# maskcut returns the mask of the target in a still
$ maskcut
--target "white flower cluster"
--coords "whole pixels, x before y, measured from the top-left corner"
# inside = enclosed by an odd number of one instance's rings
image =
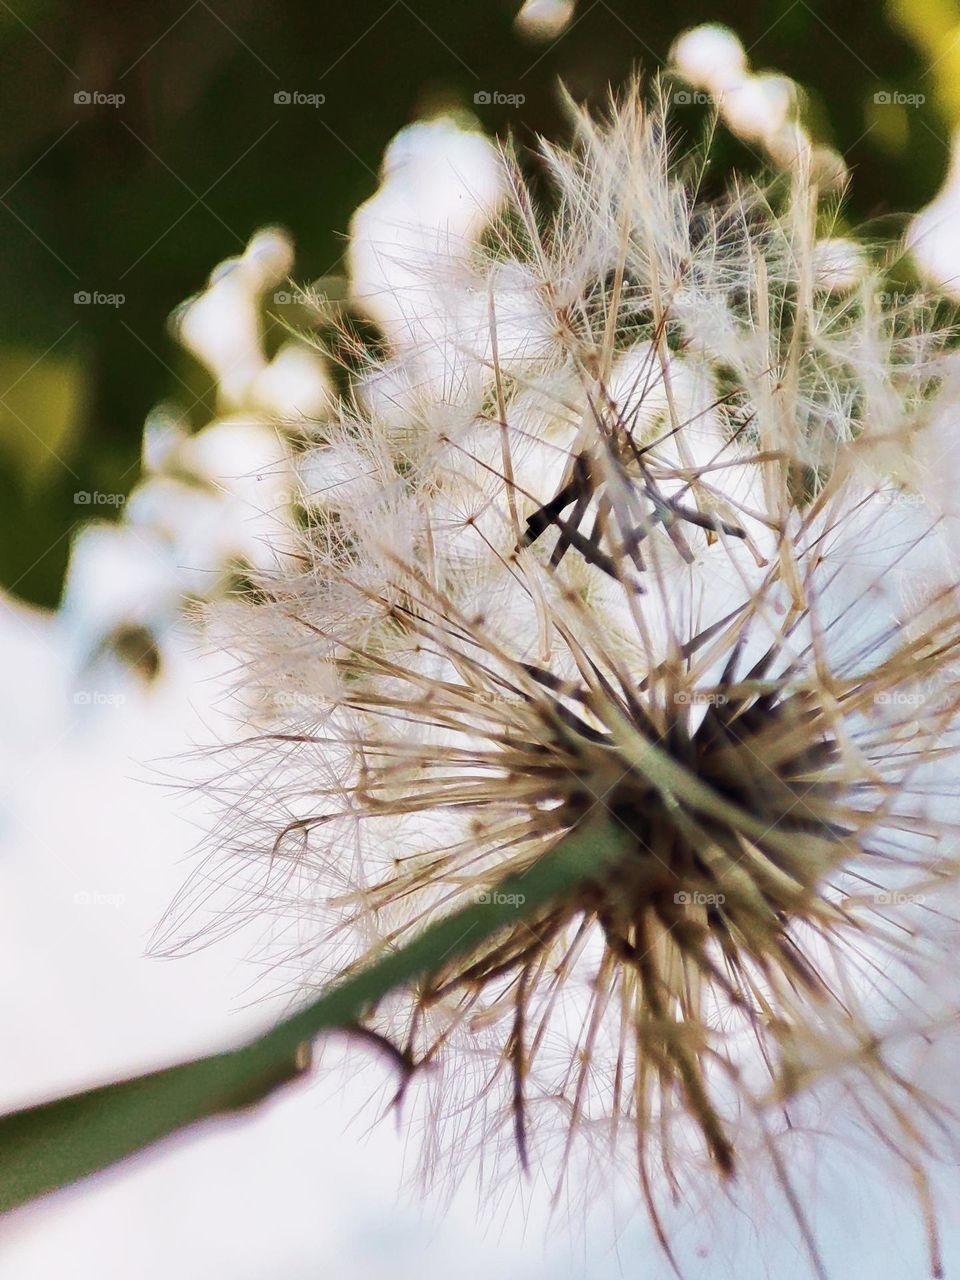
[[[299,489],[292,444],[306,424],[331,412],[331,382],[324,358],[301,341],[287,340],[268,359],[264,331],[272,293],[287,279],[293,260],[292,244],[282,231],[266,230],[253,237],[242,256],[220,263],[203,292],[181,306],[173,320],[175,336],[212,376],[217,403],[211,420],[198,431],[191,430],[185,413],[175,405],[161,405],[148,417],[143,436],[142,476],[125,503],[121,523],[87,523],[73,544],[62,610],[81,663],[88,662],[119,636],[136,635],[141,657],[149,650],[162,654],[166,632],[179,621],[186,600],[215,598],[237,573],[274,569],[295,547]]]
[[[678,75],[713,106],[729,129],[747,144],[760,147],[774,164],[789,170],[802,164],[826,187],[841,188],[847,180],[847,170],[841,155],[826,147],[816,145],[799,119],[801,88],[786,75],[751,70],[743,44],[733,31],[721,24],[705,24],[685,31],[673,45],[669,62]]]

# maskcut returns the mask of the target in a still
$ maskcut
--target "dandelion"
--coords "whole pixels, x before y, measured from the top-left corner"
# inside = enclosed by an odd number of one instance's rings
[[[602,123],[578,115],[575,146],[542,151],[554,202],[539,212],[512,159],[503,163],[503,207],[478,200],[450,246],[390,205],[416,247],[388,301],[378,300],[392,338],[373,348],[347,330],[335,341],[351,390],[300,457],[306,523],[295,569],[263,578],[256,596],[216,615],[241,662],[240,694],[257,729],[213,757],[225,813],[207,858],[174,907],[171,932],[182,944],[262,916],[309,987],[357,970],[464,903],[489,901],[508,874],[523,874],[570,833],[609,823],[623,844],[618,862],[531,915],[517,901],[517,923],[370,1012],[365,1030],[393,1043],[413,1069],[401,1092],[427,1176],[461,1175],[472,1151],[491,1186],[521,1166],[560,1190],[567,1180],[607,1186],[630,1168],[661,1245],[673,1256],[667,1208],[767,1166],[822,1273],[814,1232],[785,1144],[807,1123],[818,1089],[839,1092],[846,1136],[870,1137],[915,1186],[929,1230],[932,1274],[939,1269],[931,1163],[952,1131],[949,1109],[907,1068],[908,1050],[951,1022],[950,998],[925,983],[955,943],[955,786],[960,599],[945,514],[926,495],[912,458],[934,467],[952,361],[924,303],[886,295],[867,248],[844,250],[842,285],[831,218],[807,164],[768,191],[745,183],[717,200],[703,196],[704,156],[680,154],[660,104],[646,110],[635,91]],[[385,244],[406,242],[370,213]],[[231,903],[207,919],[224,883]]]

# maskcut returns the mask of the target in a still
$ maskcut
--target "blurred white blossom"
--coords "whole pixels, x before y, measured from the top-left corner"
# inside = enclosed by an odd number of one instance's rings
[[[270,229],[260,232],[251,240],[242,256],[224,261],[213,271],[205,291],[181,305],[175,316],[175,333],[184,346],[204,364],[216,380],[224,405],[238,408],[244,403],[254,382],[267,365],[263,349],[260,305],[266,294],[286,279],[293,262],[293,248],[288,238],[282,231]]]
[[[167,636],[190,599],[215,597],[231,587],[239,573],[275,571],[295,546],[299,489],[296,460],[297,441],[333,410],[335,395],[326,359],[308,342],[287,337],[271,355],[266,328],[273,292],[289,277],[294,251],[288,236],[274,228],[254,234],[242,255],[219,265],[205,290],[176,311],[174,333],[215,379],[218,411],[197,431],[173,402],[159,405],[149,414],[143,431],[142,478],[127,498],[119,524],[84,527],[73,543],[62,609],[85,661],[132,631],[144,631],[134,648],[142,651],[149,637],[162,658]]]
[[[804,169],[823,189],[842,189],[849,175],[841,155],[830,148],[815,145],[800,118],[800,87],[790,78],[781,74],[752,71],[741,41],[730,28],[717,24],[704,24],[686,31],[675,41],[670,52],[670,65],[685,82],[706,94],[728,128],[748,144],[760,147],[774,165],[789,170]]]
[[[576,8],[576,0],[525,0],[515,20],[516,28],[524,35],[533,39],[544,40],[555,39],[561,35],[572,19]]]
[[[931,286],[938,289],[954,301],[960,299],[960,130],[953,137],[948,168],[941,189],[936,198],[913,218],[906,234],[905,243],[922,278]]]

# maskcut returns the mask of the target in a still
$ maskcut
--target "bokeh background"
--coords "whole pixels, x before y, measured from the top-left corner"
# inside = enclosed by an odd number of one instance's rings
[[[518,1],[368,0],[343,5],[284,0],[268,5],[246,0],[168,0],[134,9],[96,1],[18,0],[0,7],[0,475],[0,586],[31,602],[52,606],[59,600],[73,526],[85,515],[72,500],[76,490],[128,493],[137,480],[142,422],[149,406],[173,395],[198,415],[211,395],[208,381],[167,335],[166,319],[177,303],[199,289],[214,264],[239,250],[261,224],[281,222],[297,241],[299,270],[310,280],[338,272],[349,215],[374,189],[383,148],[404,124],[457,103],[471,110],[478,90],[524,95],[522,106],[489,104],[476,112],[483,129],[527,142],[567,132],[556,84],[562,80],[577,99],[599,100],[638,67],[650,73],[663,63],[680,29],[709,20],[735,27],[756,66],[775,68],[800,82],[817,135],[841,151],[855,176],[850,205],[857,222],[914,210],[931,200],[944,178],[951,128],[960,110],[960,5],[951,0],[691,0],[679,7],[640,0],[582,0],[562,33],[548,40],[524,38],[514,25]],[[324,94],[323,108],[274,103],[281,91]],[[875,104],[882,90],[926,97],[919,107]],[[124,296],[121,305],[75,303],[82,293]],[[721,138],[721,160],[736,152],[731,140]]]
[[[263,1023],[272,1011],[243,937],[176,962],[144,958],[148,936],[185,874],[189,850],[207,823],[203,795],[172,798],[159,763],[218,732],[223,669],[186,624],[165,629],[159,666],[144,635],[117,628],[116,583],[150,575],[150,561],[86,553],[61,603],[71,553],[84,529],[120,524],[141,477],[144,418],[163,401],[186,432],[216,417],[218,389],[210,373],[176,341],[168,318],[221,260],[240,253],[258,227],[281,223],[297,244],[296,277],[343,291],[345,237],[353,210],[376,190],[383,151],[403,126],[446,110],[472,127],[528,145],[569,132],[559,83],[578,100],[598,103],[636,71],[657,72],[682,30],[703,22],[729,23],[741,38],[755,70],[772,69],[796,80],[809,133],[842,155],[852,175],[847,220],[865,228],[901,229],[943,189],[960,112],[960,0],[693,0],[678,7],[642,0],[536,1],[545,30],[517,25],[518,0],[366,0],[326,5],[304,0],[165,0],[137,9],[94,1],[0,0],[0,990],[8,1039],[0,1066],[0,1106],[5,1108],[220,1045]],[[15,1280],[161,1280],[392,1280],[408,1276],[608,1277],[665,1274],[665,1264],[628,1213],[616,1233],[547,1226],[548,1204],[532,1190],[527,1210],[481,1225],[471,1187],[450,1206],[398,1196],[404,1144],[392,1126],[352,1122],[376,1081],[340,1089],[327,1083],[292,1092],[251,1121],[203,1134],[13,1217],[0,1234],[0,1275]],[[857,1202],[832,1198],[834,1169],[825,1167],[818,1215],[831,1274],[874,1280],[922,1274],[923,1236],[906,1200],[879,1190]],[[692,1277],[792,1280],[809,1274],[799,1245],[778,1238],[772,1270],[757,1245],[768,1228],[760,1212],[718,1241],[704,1223],[690,1227]],[[757,151],[720,128],[715,171],[758,166]],[[960,1234],[948,1226],[945,1254],[960,1263]],[[114,666],[103,669],[100,634],[118,647]],[[84,492],[112,496],[94,511],[76,497]],[[281,315],[266,337],[272,351],[285,334]]]

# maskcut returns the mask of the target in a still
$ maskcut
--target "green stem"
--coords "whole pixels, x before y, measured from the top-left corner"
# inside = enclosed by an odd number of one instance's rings
[[[487,938],[569,891],[623,854],[622,836],[606,821],[572,833],[522,875],[508,877],[480,901],[429,925],[417,938],[333,987],[310,1005],[244,1046],[48,1102],[0,1117],[0,1213],[102,1170],[200,1121],[252,1106],[308,1069],[310,1042],[322,1032],[352,1027],[390,991],[413,982],[459,956],[468,954]]]

